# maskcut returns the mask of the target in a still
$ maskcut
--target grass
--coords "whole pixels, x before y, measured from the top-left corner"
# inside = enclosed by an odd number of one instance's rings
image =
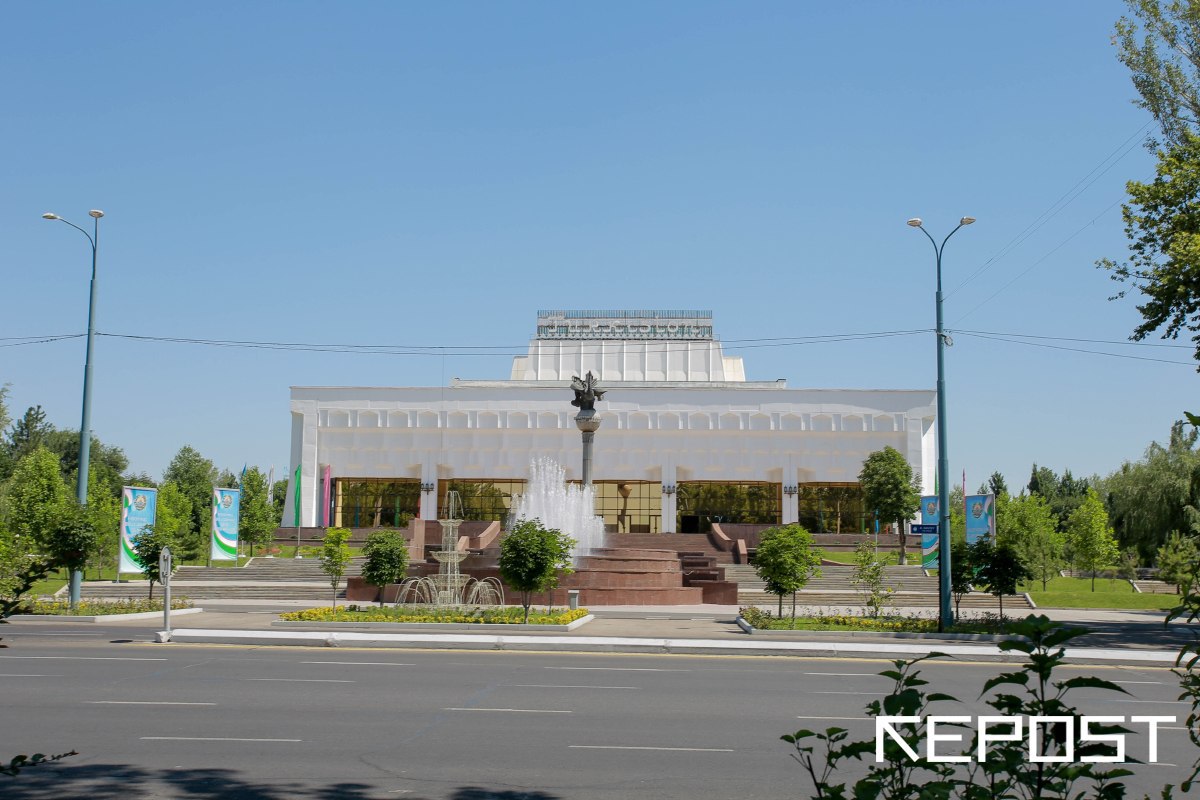
[[[855,565],[855,554],[854,550],[838,551],[825,550],[818,548],[817,553],[823,559],[849,565]],[[896,565],[898,561],[898,553],[888,551],[879,551],[879,555],[883,563],[887,565]],[[910,548],[908,555],[910,564],[914,564],[914,558],[919,558],[919,551],[915,557]]]
[[[30,596],[51,596],[68,583],[67,569],[60,569],[51,573],[45,578],[35,583],[31,589]],[[84,571],[84,581],[90,581],[102,580],[113,581],[116,577],[115,567],[109,567],[102,570],[88,569]],[[185,560],[184,565],[193,566],[204,566],[206,563],[204,559]],[[211,565],[216,568],[234,568],[234,562],[215,562]],[[133,573],[122,573],[124,580],[141,580],[141,577]],[[249,560],[249,556],[243,556],[238,559],[237,566],[244,566]],[[292,553],[296,548],[292,547]]]
[[[1096,578],[1094,593],[1091,578],[1055,577],[1048,582],[1046,590],[1042,590],[1040,580],[1022,587],[1039,607],[1115,609],[1144,609],[1165,610],[1178,606],[1180,599],[1177,595],[1147,594],[1135,593],[1127,581],[1119,579]]]

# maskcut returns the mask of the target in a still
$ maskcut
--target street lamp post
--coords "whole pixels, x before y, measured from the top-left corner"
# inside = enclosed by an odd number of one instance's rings
[[[91,273],[83,391],[77,488],[77,501],[82,506],[87,506],[89,464],[90,458],[90,424],[92,369],[92,358],[95,328],[98,234],[99,219],[104,216],[104,211],[93,209],[88,212],[94,221],[94,233],[89,235],[84,229],[53,213],[47,212],[42,215],[44,219],[60,221],[78,230],[88,239],[92,252],[92,269]],[[72,570],[70,577],[69,598],[72,606],[76,606],[80,598],[82,575],[81,570]]]
[[[923,226],[921,218],[908,219],[907,224],[922,231],[929,239],[935,250],[936,266],[936,306],[937,404],[938,470],[937,474],[938,492],[939,590],[939,631],[943,631],[952,619],[951,591],[949,478],[944,359],[944,348],[950,341],[944,330],[943,316],[942,254],[946,243],[959,229],[976,221],[974,217],[964,216],[957,227],[951,231],[939,245]]]

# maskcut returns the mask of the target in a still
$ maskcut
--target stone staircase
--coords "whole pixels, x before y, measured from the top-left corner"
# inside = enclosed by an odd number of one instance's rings
[[[708,534],[646,534],[608,533],[605,540],[606,548],[671,550],[677,552],[697,553],[713,558],[718,566],[725,566],[733,563],[733,554],[717,548]]]
[[[841,608],[858,608],[864,604],[862,593],[850,582],[855,568],[848,566],[822,566],[822,577],[814,578],[797,594],[797,604],[808,606],[829,606]],[[919,566],[887,566],[885,570],[885,585],[895,590],[888,604],[892,608],[930,607],[936,608],[938,604],[938,579],[924,574]],[[767,592],[752,565],[731,565],[725,567],[726,579],[738,583],[738,605],[749,605],[774,606],[778,604],[778,596]],[[962,599],[960,608],[974,610],[997,610],[999,605],[996,597],[989,594],[973,592]],[[1005,607],[1014,609],[1031,607],[1024,595],[1005,596]],[[791,596],[784,596],[785,607],[791,604]]]
[[[209,599],[260,599],[328,601],[332,594],[332,588],[317,559],[287,559],[255,558],[243,567],[215,567],[183,566],[176,571],[171,581],[173,597],[184,597],[194,601]],[[121,599],[146,597],[150,591],[146,580],[132,580],[118,584],[107,581],[84,582],[81,592],[83,598]],[[348,566],[337,596],[344,597],[346,578],[360,575],[362,558],[355,558]],[[161,596],[162,588],[156,585],[155,594]]]

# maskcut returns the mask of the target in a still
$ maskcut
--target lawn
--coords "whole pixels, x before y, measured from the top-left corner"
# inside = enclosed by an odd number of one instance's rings
[[[1022,587],[1039,607],[1135,609],[1152,609],[1165,610],[1179,605],[1180,599],[1177,595],[1147,594],[1135,593],[1127,581],[1096,578],[1094,593],[1091,579],[1079,578],[1055,577],[1047,583],[1047,589],[1043,592],[1041,582],[1037,581]]]
[[[848,565],[855,565],[855,552],[851,550],[834,551],[817,548],[816,551],[820,558]],[[879,551],[880,558],[883,563],[889,565],[897,565],[897,552]],[[914,564],[919,557],[919,550],[915,555],[911,549],[908,551],[909,565]]]

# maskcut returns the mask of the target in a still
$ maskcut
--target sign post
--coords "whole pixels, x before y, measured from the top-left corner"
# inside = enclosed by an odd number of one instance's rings
[[[171,607],[171,579],[172,555],[169,546],[164,546],[160,552],[159,563],[159,575],[164,591],[164,634],[161,641],[170,641],[171,633],[170,611]]]

